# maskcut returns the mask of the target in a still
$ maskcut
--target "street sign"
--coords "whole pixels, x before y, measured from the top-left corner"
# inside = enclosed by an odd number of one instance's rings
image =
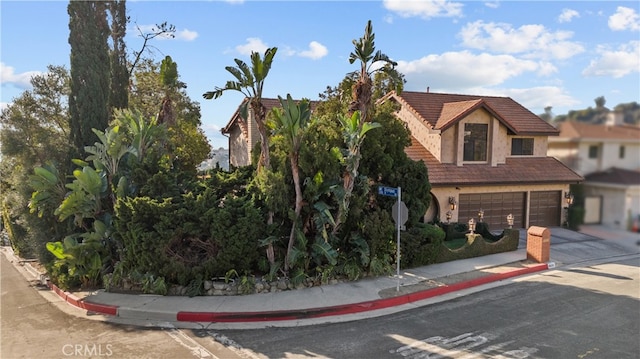
[[[378,194],[391,197],[398,197],[398,188],[393,187],[389,187],[379,186],[378,189]]]
[[[399,206],[397,202],[392,206],[392,216],[397,225],[404,226],[408,219],[408,209],[406,205],[403,201],[399,201]]]

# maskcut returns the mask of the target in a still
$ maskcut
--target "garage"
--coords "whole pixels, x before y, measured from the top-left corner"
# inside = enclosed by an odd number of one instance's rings
[[[530,226],[534,226],[549,227],[560,226],[561,218],[561,191],[539,191],[535,192],[531,192],[530,205],[530,214],[529,218],[530,222]]]
[[[514,218],[514,228],[524,228],[525,200],[525,192],[505,192],[501,193],[491,193],[459,194],[459,222],[467,222],[471,217],[478,221],[478,213],[481,208],[484,212],[484,217],[483,221],[487,223],[491,231],[500,231],[508,226],[506,218],[508,214],[513,214]]]

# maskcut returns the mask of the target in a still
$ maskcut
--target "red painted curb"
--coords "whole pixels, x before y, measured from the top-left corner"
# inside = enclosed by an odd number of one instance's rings
[[[71,293],[64,291],[51,282],[48,282],[48,287],[55,292],[59,296],[68,303],[74,306],[85,310],[103,314],[117,316],[117,312],[118,306],[106,305],[99,304],[87,302],[83,299],[79,298]]]
[[[279,321],[316,318],[357,313],[381,309],[410,303],[461,290],[518,276],[532,273],[548,269],[548,264],[542,263],[537,265],[503,273],[498,273],[450,285],[446,285],[422,291],[394,297],[351,304],[309,309],[254,312],[192,312],[182,311],[177,313],[177,320],[187,322],[248,322]]]

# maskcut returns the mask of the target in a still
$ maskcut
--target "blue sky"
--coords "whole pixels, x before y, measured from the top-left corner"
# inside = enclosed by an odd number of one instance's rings
[[[227,139],[220,132],[242,99],[241,93],[227,92],[218,100],[204,100],[200,95],[232,79],[224,66],[234,66],[235,57],[249,63],[250,51],[264,52],[267,47],[278,47],[272,69],[265,83],[264,96],[273,98],[290,93],[293,97],[314,99],[329,86],[336,86],[347,73],[358,69],[356,64],[349,64],[348,57],[353,48],[352,40],[362,37],[367,20],[372,20],[377,48],[398,62],[398,68],[407,78],[406,90],[471,94],[510,96],[536,114],[543,113],[546,106],[552,106],[555,115],[592,106],[596,97],[605,96],[607,107],[640,100],[640,1],[447,1],[443,0],[325,1],[235,1],[127,1],[127,9],[132,21],[126,39],[130,51],[139,49],[142,43],[135,26],[144,29],[165,21],[176,26],[176,38],[152,40],[157,60],[169,54],[178,65],[178,71],[190,97],[201,105],[203,127],[214,148],[227,147]],[[12,1],[0,0],[0,52],[1,108],[29,88],[29,77],[45,71],[48,64],[69,66],[67,1]]]

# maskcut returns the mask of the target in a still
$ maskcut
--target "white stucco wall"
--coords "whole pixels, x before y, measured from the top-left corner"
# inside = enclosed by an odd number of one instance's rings
[[[602,199],[602,211],[601,224],[608,227],[624,230],[627,230],[631,219],[637,218],[640,213],[640,186],[636,186],[628,187],[612,185],[592,183],[585,183],[584,187],[585,191],[585,196],[600,196]]]

